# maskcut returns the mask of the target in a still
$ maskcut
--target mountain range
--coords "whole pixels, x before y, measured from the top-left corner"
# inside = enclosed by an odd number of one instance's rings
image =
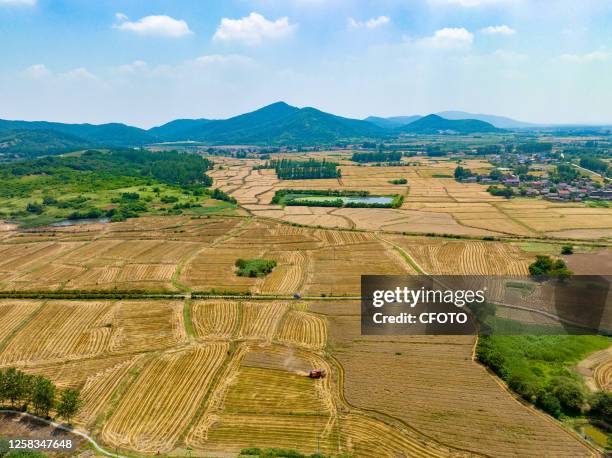
[[[362,120],[343,117],[321,111],[311,107],[298,108],[280,101],[254,111],[225,119],[178,119],[147,130],[119,123],[99,124],[71,124],[41,121],[16,121],[0,120],[0,153],[45,154],[94,147],[136,147],[160,142],[195,141],[213,145],[232,144],[274,145],[291,144],[328,144],[340,141],[353,141],[390,139],[405,135],[450,133],[465,134],[495,132],[503,128],[529,127],[529,124],[502,117],[489,115],[480,115],[454,111],[422,116],[369,117]]]

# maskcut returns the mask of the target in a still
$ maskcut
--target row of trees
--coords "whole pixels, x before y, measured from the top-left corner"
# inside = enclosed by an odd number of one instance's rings
[[[337,178],[341,177],[341,172],[338,168],[338,164],[333,162],[329,162],[324,159],[320,161],[314,159],[310,159],[306,161],[288,159],[284,158],[279,160],[271,160],[264,165],[255,168],[263,168],[274,169],[279,179],[314,179]]]
[[[51,380],[41,375],[31,375],[12,367],[5,370],[0,370],[0,405],[5,405],[27,411],[31,407],[37,416],[48,417],[51,410],[55,410],[57,416],[69,422],[80,410],[82,403],[79,390],[68,388],[60,391]]]
[[[355,162],[361,163],[378,162],[399,162],[402,157],[402,153],[397,151],[391,152],[381,152],[356,152],[352,154],[351,160]]]
[[[218,200],[225,201],[234,204],[238,203],[236,199],[225,192],[218,188],[216,188],[212,191],[211,196],[212,198]]]

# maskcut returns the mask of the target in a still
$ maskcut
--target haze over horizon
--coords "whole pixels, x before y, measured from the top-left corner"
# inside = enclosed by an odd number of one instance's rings
[[[548,2],[521,0],[419,0],[409,3],[398,0],[371,1],[343,0],[241,0],[202,2],[156,0],[145,3],[106,0],[89,4],[74,0],[0,0],[0,51],[4,57],[0,77],[0,118],[84,123],[120,122],[146,128],[180,118],[225,118],[251,111],[280,100],[299,107],[310,106],[345,117],[424,115],[449,110],[505,116],[525,122],[548,124],[612,124],[612,96],[607,75],[612,74],[612,4],[603,0]]]

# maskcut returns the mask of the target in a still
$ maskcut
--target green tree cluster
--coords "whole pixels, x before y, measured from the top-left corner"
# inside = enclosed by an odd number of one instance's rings
[[[454,171],[454,178],[457,180],[461,180],[473,176],[473,173],[468,169],[461,166],[457,166]]]
[[[9,403],[10,407],[26,410],[31,406],[36,415],[45,417],[49,416],[50,411],[55,409],[58,416],[69,422],[77,414],[82,404],[79,391],[71,388],[59,391],[51,380],[43,376],[28,374],[13,367],[10,367],[4,370],[0,370],[0,405]]]
[[[329,162],[324,159],[320,161],[314,159],[310,159],[306,161],[294,160],[284,158],[279,160],[271,160],[265,167],[275,169],[278,178],[283,179],[314,179],[337,178],[341,176],[341,173],[337,163]]]
[[[256,277],[263,277],[271,273],[277,264],[275,260],[259,259],[238,259],[235,263],[237,270],[237,275],[255,278]]]
[[[560,259],[554,259],[546,255],[538,255],[533,263],[529,265],[529,273],[533,276],[547,276],[556,277],[562,279],[568,278],[572,275],[572,271],[568,269],[564,261]]]
[[[381,162],[400,162],[403,153],[397,151],[391,152],[384,152],[356,152],[352,154],[351,160],[358,163]]]

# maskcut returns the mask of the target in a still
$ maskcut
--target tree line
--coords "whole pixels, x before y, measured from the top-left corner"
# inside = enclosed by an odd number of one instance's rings
[[[324,159],[320,161],[314,159],[310,159],[306,161],[302,161],[283,158],[279,160],[272,160],[268,162],[263,166],[257,168],[263,168],[274,169],[279,179],[314,179],[337,178],[341,177],[341,172],[338,168],[338,164],[333,162],[329,162]]]
[[[79,390],[68,388],[59,390],[51,380],[41,375],[32,375],[11,367],[0,371],[0,405],[9,406],[13,409],[28,411],[30,407],[37,416],[48,417],[51,411],[55,410],[57,416],[69,422],[76,416],[82,405],[82,401]]]
[[[354,152],[351,158],[351,160],[358,163],[381,162],[399,162],[402,157],[402,152],[395,151],[389,152],[384,152],[381,151],[377,152]]]

